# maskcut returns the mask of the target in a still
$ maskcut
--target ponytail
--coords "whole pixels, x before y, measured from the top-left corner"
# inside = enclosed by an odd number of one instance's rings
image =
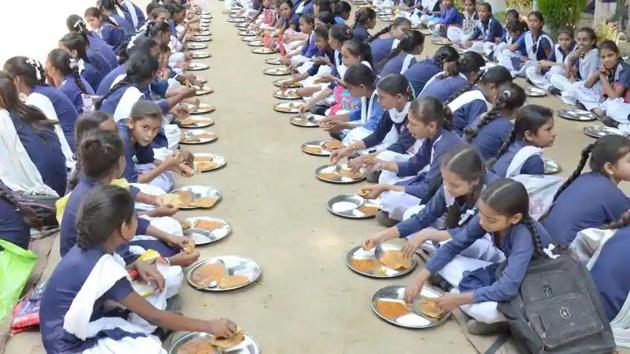
[[[544,248],[543,244],[533,219],[529,216],[524,216],[521,221],[527,228],[531,234],[534,246],[534,257],[541,258],[545,257]]]
[[[376,13],[372,8],[366,7],[365,7],[358,9],[355,13],[355,21],[353,27],[353,29],[357,27],[359,25],[365,26],[369,20],[376,18]]]
[[[66,50],[60,49],[54,49],[48,54],[48,59],[56,69],[60,71],[64,76],[72,75],[75,82],[83,94],[88,94],[87,88],[85,86],[80,75],[77,62]]]
[[[413,30],[404,34],[397,47],[393,50],[390,53],[387,57],[378,64],[379,72],[385,66],[388,61],[392,59],[398,55],[402,52],[410,53],[419,46],[423,46],[425,38],[421,32]]]
[[[86,24],[82,18],[78,15],[70,15],[66,21],[66,25],[69,31],[72,32],[79,33],[89,45],[89,32]]]
[[[526,94],[520,86],[511,83],[507,83],[498,88],[500,95],[495,99],[493,107],[489,112],[485,113],[479,122],[475,127],[471,127],[464,129],[464,136],[467,142],[471,143],[483,127],[493,121],[499,114],[502,110],[507,109],[513,110],[522,106],[526,99]]]

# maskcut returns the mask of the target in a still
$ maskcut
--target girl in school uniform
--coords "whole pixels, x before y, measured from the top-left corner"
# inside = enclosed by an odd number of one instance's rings
[[[542,158],[543,149],[552,146],[555,139],[553,111],[545,107],[537,105],[528,105],[517,111],[514,127],[509,137],[501,146],[494,161],[489,162],[491,172],[500,177],[505,177],[510,178],[521,174],[536,175],[540,175],[544,174],[544,162]]]
[[[14,190],[28,194],[45,194],[62,196],[65,192],[67,176],[65,158],[57,135],[54,128],[55,122],[49,119],[38,109],[23,103],[19,98],[14,82],[14,77],[9,73],[0,71],[0,110],[3,114],[2,124],[3,146],[8,149],[3,151],[4,158],[12,159],[22,167],[18,169],[24,171],[23,177],[17,174],[16,169],[11,168],[12,163],[3,163],[3,170],[2,175],[4,182]]]
[[[125,17],[126,20],[132,24],[137,31],[140,28],[145,24],[146,20],[145,15],[140,7],[135,4],[129,0],[113,0],[118,3],[117,11],[119,15]]]
[[[115,83],[117,83],[125,77],[127,65],[133,55],[137,52],[146,53],[142,55],[149,55],[154,57],[158,57],[160,50],[160,46],[152,39],[147,38],[145,39],[136,41],[134,46],[123,52],[124,52],[120,59],[121,63],[118,65],[104,77],[96,90],[96,94],[101,97],[106,95],[108,93]]]
[[[520,41],[527,29],[527,25],[523,23],[520,19],[511,19],[506,22],[504,34],[500,43],[496,44],[489,42],[484,42],[484,53],[492,60],[499,62],[503,56],[503,53],[516,43]],[[518,52],[518,56],[524,57],[528,56],[528,54],[525,46],[519,46],[517,50]],[[511,54],[515,56],[517,54]]]
[[[92,87],[98,87],[101,81],[113,68],[110,68],[107,62],[102,56],[95,52],[88,56],[87,46],[88,44],[80,34],[76,33],[69,33],[60,39],[58,48],[67,50],[75,60],[76,60],[79,72]]]
[[[585,80],[591,77],[597,72],[600,67],[599,50],[597,47],[597,39],[594,30],[589,27],[583,27],[578,30],[576,37],[577,46],[574,51],[568,54],[564,64],[565,71],[562,73],[552,73],[549,78],[550,84],[552,85],[549,89],[552,93],[557,94],[562,93],[561,97],[564,102],[570,104],[575,104],[576,102],[573,96],[573,89],[582,86]]]
[[[408,70],[413,65],[418,61],[414,58],[422,53],[424,46],[424,34],[414,30],[404,34],[397,47],[380,63],[377,65],[381,68],[380,75],[385,76],[391,74],[402,74]]]
[[[599,70],[586,80],[583,85],[577,85],[576,89],[571,92],[576,101],[581,103],[586,109],[592,112],[602,119],[610,118],[608,124],[615,125],[623,124],[627,125],[629,122],[628,118],[630,114],[630,95],[628,89],[630,86],[630,66],[620,57],[617,45],[613,41],[607,40],[599,43],[599,51],[601,63]]]
[[[99,9],[94,7],[90,7],[85,11],[84,16],[85,20],[92,30],[115,50],[119,48],[122,43],[129,39],[125,34],[123,30],[116,25],[109,17],[102,15]]]
[[[372,171],[381,171],[378,184],[367,186],[363,188],[369,191],[368,199],[382,198],[383,212],[380,217],[382,223],[392,226],[392,220],[401,220],[405,211],[409,208],[431,198],[433,192],[430,187],[430,182],[440,175],[440,161],[444,154],[461,143],[460,137],[449,131],[450,123],[445,121],[444,108],[434,97],[420,97],[412,102],[408,115],[408,128],[412,136],[418,140],[422,140],[422,144],[415,155],[407,161],[401,162],[387,162],[376,159],[366,161],[365,166]]]
[[[390,53],[396,49],[403,35],[411,30],[411,22],[407,19],[403,17],[398,17],[388,26],[387,26],[373,36],[368,39],[368,42],[371,48],[373,59],[375,63],[380,63],[391,54]]]
[[[335,4],[333,8],[333,12],[335,24],[346,24],[346,21],[348,21],[350,17],[352,9],[349,3],[345,1],[339,1],[339,2]]]
[[[532,258],[544,255],[543,249],[551,242],[551,238],[543,226],[529,216],[529,199],[527,191],[523,185],[510,179],[500,179],[490,184],[482,191],[478,205],[479,213],[454,237],[440,248],[427,264],[408,284],[405,293],[405,300],[409,303],[415,301],[423,286],[432,274],[439,274],[455,287],[457,291],[443,295],[437,299],[438,306],[445,311],[452,311],[458,307],[472,318],[467,324],[467,331],[472,334],[489,334],[506,328],[505,318],[497,309],[498,302],[508,301],[516,295]],[[497,246],[504,253],[506,266],[499,277],[496,271],[500,264],[462,256],[459,254],[481,238],[488,232]]]
[[[66,25],[70,33],[79,33],[84,39],[87,44],[88,42],[87,50],[88,58],[94,54],[90,53],[93,51],[102,56],[107,63],[109,68],[115,68],[118,64],[118,58],[112,47],[109,46],[103,39],[93,32],[88,31],[86,24],[80,16],[76,15],[70,15],[66,21]]]
[[[450,62],[456,62],[459,58],[459,54],[455,49],[450,46],[441,46],[436,52],[433,57],[420,61],[413,65],[406,71],[403,74],[409,81],[415,96],[417,96],[424,88],[427,82],[436,75],[443,71],[445,65]]]
[[[283,35],[288,29],[290,33],[291,32],[296,32],[300,31],[299,17],[294,11],[293,3],[289,0],[283,0],[279,5],[279,21],[278,25],[280,30],[279,35]]]
[[[412,21],[415,23],[419,23],[423,25],[428,27],[431,23],[435,21],[439,18],[442,7],[442,0],[421,0],[420,9],[418,9],[414,12],[417,12],[416,16],[412,16]]]
[[[60,224],[60,253],[63,258],[75,245],[77,241],[77,229],[78,211],[89,192],[98,187],[112,184],[113,180],[119,177],[121,171],[125,168],[124,149],[120,136],[115,132],[93,132],[84,137],[79,148],[80,152],[81,168],[77,184],[70,194],[64,208]],[[182,251],[190,241],[186,238],[172,235],[150,224],[149,219],[141,218],[136,229],[136,235],[148,235],[156,238],[152,240],[133,240],[132,244],[145,250],[154,249],[163,257],[167,257],[177,265],[194,263],[200,254],[194,252],[189,254]],[[128,260],[132,259],[141,250],[137,248],[130,251]]]
[[[376,13],[373,9],[368,7],[358,9],[355,13],[355,20],[352,31],[353,31],[353,38],[357,39],[361,41],[367,41],[370,37],[368,30],[375,28],[376,22]]]
[[[259,12],[250,20],[250,24],[249,29],[256,31],[262,30],[266,28],[273,28],[277,19],[277,15],[275,9],[271,0],[262,0],[262,6]]]
[[[462,23],[462,16],[455,6],[453,0],[443,0],[441,6],[440,14],[436,21],[429,22],[429,27],[433,29],[434,33],[439,33],[439,35],[446,37],[447,31],[451,26],[461,27]]]
[[[65,157],[67,167],[72,168],[74,165],[74,127],[78,118],[78,114],[73,104],[65,95],[54,88],[45,84],[45,73],[42,64],[33,59],[19,56],[11,58],[4,63],[4,70],[10,74],[14,84],[19,93],[27,96],[26,104],[34,106],[43,112],[48,119],[61,123],[54,128]]]
[[[155,140],[162,127],[162,112],[160,107],[151,101],[139,100],[133,106],[128,119],[126,123],[118,122],[118,128],[125,146],[125,157],[127,162],[123,175],[126,180],[132,183],[147,183],[158,187],[166,192],[171,190],[174,180],[174,172],[188,177],[192,176],[192,170],[186,165],[184,156],[176,152],[162,162],[154,157],[154,150]]]
[[[318,54],[319,50],[316,44],[314,20],[313,16],[309,15],[300,16],[300,33],[291,34],[285,33],[285,39],[288,43],[289,52],[283,57],[279,59],[284,65],[291,65],[294,67],[298,67],[309,61]]]
[[[528,16],[528,26],[529,30],[513,44],[501,53],[501,57],[498,58],[499,64],[504,66],[512,71],[514,76],[524,75],[526,69],[530,66],[535,66],[540,60],[548,60],[552,58],[554,45],[552,38],[543,31],[544,21],[543,14],[537,11],[531,11]],[[524,47],[526,54],[522,56]]]
[[[376,88],[376,76],[372,70],[366,65],[362,63],[358,63],[350,66],[346,72],[343,81],[344,85],[349,91],[352,97],[361,99],[361,106],[348,113],[340,114],[322,119],[319,126],[325,131],[329,132],[334,138],[340,138],[345,145],[349,145],[363,139],[371,134],[375,131],[383,115],[383,109],[378,100]],[[357,42],[366,46],[366,43]]]
[[[550,80],[552,75],[556,74],[564,76],[565,72],[565,66],[571,55],[576,50],[576,43],[573,38],[573,30],[569,28],[562,28],[557,31],[558,36],[557,39],[558,43],[554,45],[554,51],[550,60],[543,60],[539,61],[538,66],[531,66],[526,69],[526,76],[529,81],[539,88],[546,90],[550,90],[552,86]]]
[[[366,239],[363,244],[364,249],[368,250],[378,246],[390,239],[403,238],[407,240],[403,250],[403,255],[408,259],[421,245],[433,255],[440,244],[449,240],[466,226],[469,221],[477,214],[477,204],[479,195],[486,185],[496,179],[493,175],[486,172],[485,165],[475,148],[469,145],[462,144],[446,153],[442,160],[440,168],[443,181],[442,185],[435,194],[425,205],[410,208],[405,214],[405,219],[396,225],[388,228]],[[476,241],[474,246],[469,247],[465,254],[469,257],[491,261],[501,261],[501,254],[489,239],[481,239]],[[444,225],[440,225],[440,219],[445,216]]]
[[[60,49],[54,49],[48,54],[45,71],[47,77],[47,81],[70,99],[74,105],[78,113],[83,113],[85,109],[92,110],[93,108],[91,96],[95,95],[94,91],[90,85],[79,73],[78,65],[66,50]]]
[[[518,109],[522,107],[525,102],[527,97],[525,92],[521,87],[516,84],[508,82],[501,85],[496,88],[497,93],[494,100],[492,109],[486,113],[480,115],[472,121],[469,124],[463,131],[465,140],[477,149],[485,162],[496,156],[504,142],[508,140],[514,128],[512,121]]]
[[[461,14],[462,18],[461,23],[461,27],[451,26],[446,31],[448,39],[456,43],[459,43],[472,36],[476,28],[478,28],[480,23],[480,17],[477,12],[477,5],[476,0],[464,0],[464,10]]]
[[[420,93],[419,96],[430,96],[435,98],[439,101],[443,103],[447,102],[451,96],[466,87],[472,87],[478,80],[481,74],[480,69],[485,66],[485,60],[478,53],[472,52],[466,52],[455,62],[448,62],[444,66],[444,71],[431,78]]]
[[[162,310],[133,290],[125,264],[116,251],[133,237],[138,223],[134,208],[134,201],[126,190],[113,186],[97,187],[87,196],[78,213],[77,234],[77,244],[62,258],[47,283],[40,309],[40,328],[46,352],[52,354],[89,351],[95,353],[117,352],[121,353],[137,351],[163,353],[161,340],[151,334],[157,326],[173,330],[190,330],[210,333],[218,337],[231,338],[236,330],[236,324],[224,319],[209,321],[191,319],[178,314]],[[157,273],[166,266],[160,260],[154,265],[136,261],[141,280],[155,286],[164,300],[177,294],[180,284],[168,278],[164,279]],[[124,307],[131,315],[118,311],[111,311],[112,301]]]
[[[106,17],[110,20],[119,28],[123,30],[124,36],[126,40],[130,39],[136,33],[136,29],[133,24],[123,17],[119,15],[116,11],[116,7],[115,0],[98,0],[98,8],[101,12],[101,16]]]
[[[385,161],[406,161],[416,152],[410,153],[416,143],[416,139],[412,136],[407,128],[407,116],[411,103],[411,91],[407,80],[401,74],[391,74],[381,79],[377,84],[377,93],[379,102],[384,111],[383,115],[374,132],[363,139],[353,143],[341,149],[334,150],[331,155],[331,162],[336,164],[342,159],[357,153],[364,155],[348,161],[350,166],[359,169],[370,155]]]
[[[553,205],[544,219],[543,223],[558,244],[568,245],[574,240],[578,232],[585,229],[602,225],[617,220],[626,210],[630,209],[630,200],[618,186],[620,182],[630,180],[630,140],[621,136],[611,135],[600,138],[594,143],[587,146],[582,152],[582,157],[577,168],[556,194]],[[588,160],[591,172],[582,174],[583,168]]]
[[[484,2],[478,5],[478,12],[479,20],[476,25],[471,34],[459,39],[461,39],[460,47],[464,49],[481,53],[485,53],[486,43],[489,43],[493,46],[501,42],[504,30],[501,24],[493,15],[491,4]],[[449,37],[452,41],[455,39]]]
[[[453,115],[453,131],[462,137],[463,130],[475,119],[487,111],[489,105],[497,95],[497,90],[500,85],[512,82],[511,74],[504,68],[500,66],[495,66],[482,73],[478,78],[477,82],[471,83],[449,97],[449,99],[445,105],[447,108],[447,114]],[[462,56],[461,60],[466,59]]]

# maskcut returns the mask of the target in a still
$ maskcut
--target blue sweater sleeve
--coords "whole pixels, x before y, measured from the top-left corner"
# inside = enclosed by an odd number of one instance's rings
[[[501,38],[503,35],[503,29],[499,21],[494,20],[496,21],[491,21],[489,27],[490,25],[489,31],[484,40],[488,42],[495,42],[497,38]]]
[[[361,119],[361,108],[359,108],[352,110],[349,114],[349,120],[352,121],[360,121]]]
[[[397,175],[401,177],[412,176],[416,175],[419,171],[423,169],[429,162],[430,156],[429,157],[430,151],[425,153],[425,147],[430,149],[430,146],[425,146],[429,144],[424,143],[421,149],[412,157],[408,161],[402,162],[397,163],[398,171]]]
[[[382,106],[378,103],[378,99],[375,99],[375,101],[373,104],[372,111],[370,117],[368,117],[368,121],[364,124],[364,128],[365,128],[372,131],[376,130],[379,123],[383,115],[384,110],[383,110]]]
[[[500,277],[492,285],[476,289],[473,293],[475,303],[490,301],[500,302],[509,300],[516,295],[525,275],[534,250],[532,238],[527,227],[521,227],[515,232],[519,233],[512,238],[513,244],[507,259],[507,264]],[[520,233],[528,233],[527,235],[520,235]]]
[[[539,154],[529,157],[523,165],[521,169],[521,174],[542,175],[545,171],[544,166],[544,162]]]
[[[454,120],[455,130],[454,132],[460,136],[462,136],[464,128],[468,126],[468,124],[476,118],[481,114],[487,111],[487,106],[485,102],[479,99],[475,99],[454,112]]]
[[[389,117],[389,112],[384,112],[382,117],[379,122],[375,130],[372,131],[374,132],[362,140],[367,148],[375,146],[382,142],[389,131],[390,131],[393,124],[392,120]]]
[[[396,225],[397,228],[401,237],[406,237],[412,234],[430,226],[445,213],[447,209],[444,194],[444,189],[440,188],[437,192],[419,213],[415,214],[408,219],[401,222]]]
[[[417,141],[410,133],[407,128],[403,128],[399,134],[397,141],[388,147],[387,150],[402,154],[407,153],[408,149]]]
[[[426,174],[423,180],[418,183],[412,183],[405,186],[405,193],[415,196],[422,200],[428,199],[429,187],[430,183],[436,178],[440,175],[440,164],[439,159],[434,159],[434,161],[431,165],[429,170]]]
[[[136,231],[136,235],[146,235],[146,231],[148,227],[150,224],[149,220],[142,218],[138,218],[138,225]]]
[[[481,226],[479,222],[479,215],[476,215],[465,227],[465,228],[456,234],[451,234],[452,239],[440,247],[438,251],[426,264],[426,268],[431,274],[435,274],[450,262],[454,257],[473,244],[478,239],[482,238],[486,232]]]

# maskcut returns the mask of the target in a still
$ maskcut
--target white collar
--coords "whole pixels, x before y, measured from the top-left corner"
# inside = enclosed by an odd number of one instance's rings
[[[411,102],[407,102],[402,111],[399,111],[395,108],[393,108],[388,111],[389,113],[390,118],[394,123],[398,124],[402,123],[407,116],[410,108]]]

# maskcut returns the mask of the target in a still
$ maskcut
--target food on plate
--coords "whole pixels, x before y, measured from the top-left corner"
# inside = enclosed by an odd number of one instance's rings
[[[402,252],[397,250],[388,250],[390,251],[385,251],[379,260],[382,263],[387,267],[391,269],[398,270],[409,269],[412,265],[411,259],[405,258]]]
[[[443,317],[446,313],[438,306],[436,299],[432,298],[424,298],[419,301],[419,309],[421,313],[427,316],[435,319],[439,319]]]
[[[372,271],[376,267],[378,263],[376,260],[372,259],[352,259],[351,264],[353,267],[362,272],[363,272],[367,273]]]
[[[214,281],[218,282],[224,277],[226,272],[225,268],[222,264],[218,263],[209,263],[203,265],[196,269],[192,275],[192,279],[193,283],[202,288],[208,287],[209,284]]]
[[[195,228],[199,229],[203,229],[208,231],[212,231],[223,227],[225,224],[224,222],[217,220],[216,220],[199,219],[195,224]]]
[[[377,310],[381,315],[390,320],[395,320],[400,317],[412,313],[409,307],[403,300],[393,300],[377,299],[376,304]]]
[[[219,353],[214,346],[213,346],[209,337],[197,337],[187,342],[178,349],[177,354],[214,354]]]

